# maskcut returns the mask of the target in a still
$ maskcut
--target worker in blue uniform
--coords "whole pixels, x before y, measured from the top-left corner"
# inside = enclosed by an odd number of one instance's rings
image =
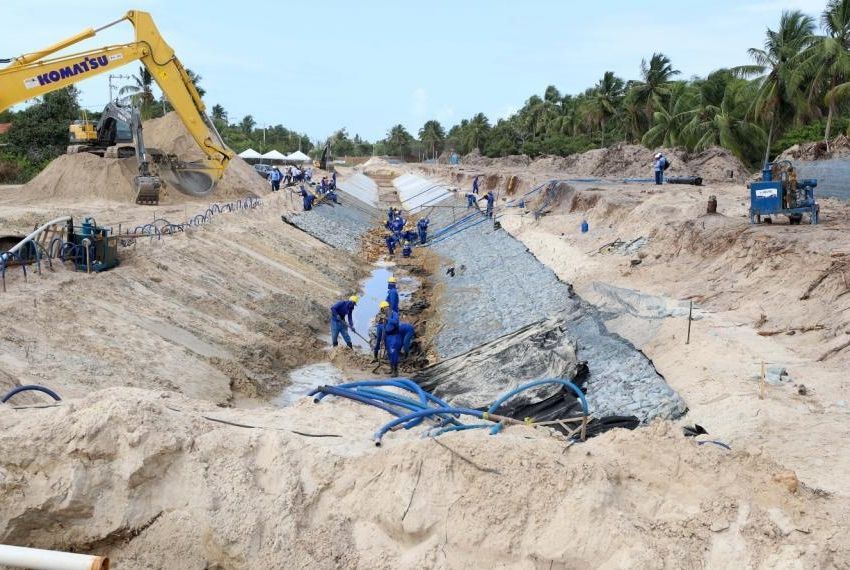
[[[390,277],[388,280],[388,290],[386,300],[389,304],[390,310],[398,312],[399,308],[399,294],[397,288],[397,281],[395,277]]]
[[[400,234],[404,227],[405,223],[404,219],[400,215],[396,215],[391,223],[390,229],[396,234]]]
[[[472,187],[472,193],[477,195],[479,192],[479,181],[480,175],[476,175],[473,180]]]
[[[493,209],[495,197],[492,191],[488,191],[483,197],[478,200],[480,201],[485,199],[487,203],[486,208],[486,213],[485,211],[487,217],[492,218],[493,216]]]
[[[379,312],[375,319],[375,343],[373,347],[373,351],[374,361],[377,361],[380,353],[381,346],[385,341],[385,328],[390,305],[386,300],[379,303]]]
[[[477,198],[475,194],[471,193],[467,193],[466,195],[467,201],[467,209],[473,208],[478,208],[477,203]]]
[[[402,249],[402,253],[403,257],[407,258],[411,257],[412,253],[412,246],[410,241],[406,240]]]
[[[401,322],[399,326],[402,339],[401,355],[405,357],[409,356],[412,343],[415,336],[415,329],[412,324],[405,322]]]
[[[303,203],[303,210],[308,211],[312,209],[313,204],[315,197],[312,193],[308,191],[304,185],[300,185],[300,189],[297,193],[302,197]]]
[[[382,310],[387,317],[384,329],[384,336],[390,364],[391,374],[394,377],[398,376],[398,367],[403,338],[401,334],[399,316],[397,312],[391,311],[388,307]]]
[[[394,235],[388,234],[385,238],[385,243],[387,247],[390,256],[394,255],[394,250],[398,243]]]
[[[349,326],[353,332],[356,332],[353,323],[353,311],[359,300],[358,296],[354,295],[347,300],[342,300],[335,303],[331,308],[331,338],[332,346],[336,347],[338,344],[338,337],[341,335],[349,348],[353,348],[352,342],[348,330]]]
[[[419,236],[420,244],[423,245],[427,242],[427,232],[430,221],[427,217],[420,219],[417,224],[418,236]]]
[[[408,230],[404,232],[403,231],[402,238],[407,241],[414,242],[415,242],[418,236],[416,232],[412,230]]]

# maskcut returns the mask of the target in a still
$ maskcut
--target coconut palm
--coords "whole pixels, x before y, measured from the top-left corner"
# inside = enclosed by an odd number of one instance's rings
[[[674,77],[681,73],[677,70],[673,69],[671,61],[664,53],[654,53],[649,61],[641,60],[641,80],[633,83],[630,90],[630,94],[636,106],[642,109],[646,118],[650,119],[659,102],[663,104],[666,98],[670,96],[670,84]]]
[[[601,142],[603,147],[605,146],[605,130],[610,119],[617,115],[623,95],[624,89],[624,82],[611,71],[607,71],[595,86],[590,97],[593,110],[592,112],[600,128],[602,138]]]
[[[132,76],[134,84],[124,86],[119,89],[119,96],[129,96],[135,105],[139,107],[142,118],[147,119],[151,117],[152,113],[153,105],[156,99],[152,89],[154,80],[149,70],[144,66],[140,66],[138,74]]]
[[[465,132],[465,142],[467,147],[471,150],[476,149],[480,149],[490,129],[489,119],[482,113],[478,113],[470,120]]]
[[[753,48],[747,50],[754,64],[735,68],[737,73],[744,76],[755,76],[758,88],[752,108],[752,115],[769,125],[764,161],[766,165],[769,161],[770,147],[783,122],[793,120],[804,106],[804,98],[799,86],[801,82],[799,78],[804,68],[803,59],[813,42],[815,24],[813,19],[796,10],[783,12],[777,30],[768,29],[763,49]]]
[[[436,158],[438,150],[442,150],[442,146],[445,139],[445,131],[440,123],[435,120],[428,120],[418,132],[421,141],[430,149],[432,157]]]
[[[830,0],[821,17],[821,25],[826,35],[816,38],[811,47],[805,62],[804,71],[799,78],[809,83],[808,93],[810,102],[816,103],[822,100],[828,109],[825,130],[825,141],[828,150],[832,122],[839,106],[848,100],[850,93],[850,0]]]

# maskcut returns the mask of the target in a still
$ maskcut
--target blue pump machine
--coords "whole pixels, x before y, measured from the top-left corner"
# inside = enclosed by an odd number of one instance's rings
[[[798,180],[793,166],[790,161],[786,160],[769,164],[762,170],[762,181],[749,183],[751,203],[749,213],[750,223],[761,223],[763,217],[768,217],[776,215],[784,215],[788,217],[791,224],[798,224],[802,221],[804,214],[808,214],[810,223],[817,224],[819,220],[819,206],[815,200],[814,189],[817,185],[817,179],[810,179]],[[766,221],[772,222],[772,217]]]
[[[80,226],[74,226],[72,221],[68,220],[68,242],[76,245],[76,251],[73,257],[76,269],[80,271],[88,271],[101,272],[117,266],[119,262],[117,253],[118,245],[118,237],[111,235],[110,229],[98,226],[93,218],[86,217]]]

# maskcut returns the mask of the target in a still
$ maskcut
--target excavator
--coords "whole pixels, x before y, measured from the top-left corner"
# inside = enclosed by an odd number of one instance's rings
[[[222,176],[234,154],[225,144],[210,118],[206,115],[205,106],[194,84],[172,49],[161,36],[149,12],[130,10],[121,18],[98,28],[90,28],[46,48],[11,59],[9,65],[0,69],[0,112],[26,100],[51,92],[139,60],[145,65],[206,157],[202,160],[189,162],[171,159],[161,173],[167,175],[169,183],[184,193],[196,196],[208,195]],[[141,136],[141,122],[136,111],[128,117],[136,144],[136,154],[139,164],[139,174],[134,180],[136,191],[136,202],[140,204],[157,204],[163,180],[150,172],[150,164]],[[50,58],[53,54],[94,36],[98,33],[125,21],[131,22],[135,31],[135,40],[129,43],[98,48],[78,53]]]

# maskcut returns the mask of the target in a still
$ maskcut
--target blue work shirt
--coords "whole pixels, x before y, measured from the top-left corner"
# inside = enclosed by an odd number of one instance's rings
[[[400,322],[399,315],[397,311],[391,311],[384,328],[384,330],[386,337],[396,336],[400,334]]]
[[[388,290],[386,300],[389,304],[392,311],[398,311],[399,307],[399,294],[397,289],[396,284],[390,283],[388,286]]]
[[[337,318],[344,323],[347,317],[349,326],[353,328],[353,321],[352,314],[356,304],[349,300],[342,300],[335,303],[331,308],[331,313],[333,318]]]

